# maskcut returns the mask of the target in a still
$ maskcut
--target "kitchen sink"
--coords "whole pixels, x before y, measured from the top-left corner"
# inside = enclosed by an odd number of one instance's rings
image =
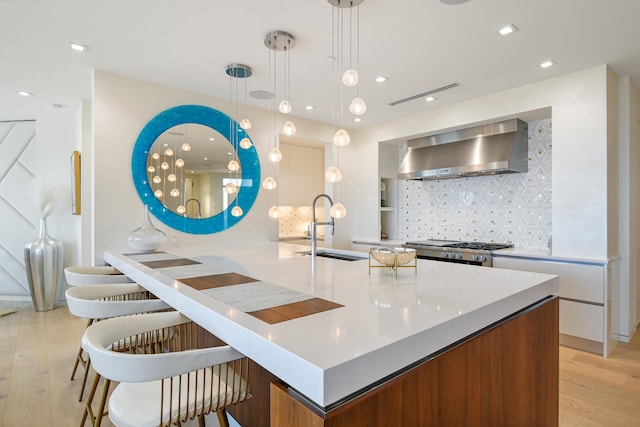
[[[366,255],[361,255],[340,253],[326,250],[319,250],[316,252],[316,256],[347,261],[353,261],[364,260],[368,258]],[[305,255],[311,255],[311,251],[300,251],[299,253]]]

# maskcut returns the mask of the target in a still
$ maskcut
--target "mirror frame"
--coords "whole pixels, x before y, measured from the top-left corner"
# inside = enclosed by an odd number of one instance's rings
[[[243,215],[239,217],[231,216],[231,209],[235,206],[236,202],[221,212],[211,217],[198,219],[185,217],[168,209],[155,197],[147,176],[147,159],[152,145],[162,133],[175,126],[183,124],[194,123],[209,127],[220,133],[231,143],[231,136],[234,132],[238,141],[245,137],[251,139],[236,121],[221,111],[209,107],[197,105],[183,105],[170,108],[158,114],[147,123],[139,134],[134,146],[132,156],[132,177],[137,192],[143,204],[147,205],[150,212],[164,224],[179,231],[194,234],[212,234],[228,229],[243,219],[248,213],[256,200],[260,185],[260,163],[253,141],[250,148],[246,149],[238,148],[236,152],[241,165],[241,173],[242,185],[236,195],[237,204],[243,211]]]

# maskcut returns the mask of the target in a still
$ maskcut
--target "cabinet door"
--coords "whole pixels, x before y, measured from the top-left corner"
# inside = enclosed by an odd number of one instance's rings
[[[291,206],[290,187],[290,177],[291,173],[290,168],[290,145],[282,143],[279,148],[282,154],[282,159],[279,165],[278,193],[279,197],[279,206]],[[267,176],[274,172],[266,172]]]
[[[291,204],[294,206],[299,206],[310,205],[313,196],[307,195],[308,181],[308,148],[306,147],[294,145],[289,145],[290,153],[290,183],[289,181],[290,189]],[[307,201],[310,197],[312,198],[308,201]]]

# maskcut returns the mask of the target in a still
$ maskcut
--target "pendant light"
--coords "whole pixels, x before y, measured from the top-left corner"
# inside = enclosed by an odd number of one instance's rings
[[[278,164],[282,159],[282,154],[279,149],[279,140],[276,128],[276,121],[277,111],[286,115],[286,120],[282,128],[281,132],[289,137],[296,134],[296,128],[290,117],[292,110],[291,94],[290,61],[290,52],[295,45],[295,39],[291,34],[284,31],[271,31],[265,36],[264,43],[269,50],[269,72],[273,95],[271,108],[272,112],[273,122],[272,148],[267,155],[268,160],[274,164],[274,171],[277,178]],[[282,79],[282,94],[278,90],[278,66],[277,59],[279,51],[284,55]],[[277,179],[272,176],[267,176],[262,183],[263,188],[270,191],[277,189]],[[277,193],[273,193],[277,203],[273,204],[268,212],[269,218],[278,219],[280,215],[280,209],[277,202]]]
[[[329,167],[325,173],[325,180],[336,185],[334,198],[336,202],[331,206],[330,215],[334,218],[343,218],[346,214],[346,207],[339,201],[339,183],[342,179],[342,174],[339,167],[339,156],[340,148],[350,144],[350,135],[344,127],[344,100],[346,88],[356,88],[356,95],[349,104],[348,110],[352,114],[358,116],[363,115],[367,108],[364,99],[360,97],[359,90],[359,5],[365,0],[326,0],[333,6],[332,17],[332,57],[334,58],[333,95],[336,109],[332,112],[332,126],[335,130],[333,137],[334,166]],[[348,10],[347,22],[345,22],[345,10]],[[343,36],[348,35],[347,39]]]
[[[246,79],[252,76],[252,71],[249,66],[242,64],[231,64],[227,66],[225,73],[230,77],[230,131],[231,142],[232,149],[229,154],[230,158],[227,168],[229,173],[229,182],[224,186],[224,190],[229,196],[235,195],[235,205],[231,210],[231,215],[235,217],[239,217],[243,215],[243,210],[238,204],[239,193],[240,189],[237,183],[241,181],[241,166],[237,159],[237,153],[239,149],[247,149],[252,146],[251,141],[246,133],[247,130],[251,128],[251,122],[246,116]],[[239,107],[238,94],[238,88],[240,79],[244,82],[244,116],[238,123],[232,118],[239,116],[238,111]]]

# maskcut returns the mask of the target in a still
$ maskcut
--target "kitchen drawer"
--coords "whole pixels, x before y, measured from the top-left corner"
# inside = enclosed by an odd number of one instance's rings
[[[559,328],[561,333],[599,342],[603,342],[604,338],[604,307],[591,304],[580,303],[572,301],[560,300],[559,320],[560,322]]]
[[[603,265],[575,263],[547,261],[543,260],[527,259],[515,257],[494,257],[493,262],[494,267],[501,268],[537,272],[559,275],[559,287],[558,296],[575,300],[603,304],[605,300],[604,282],[605,278],[605,269]]]

